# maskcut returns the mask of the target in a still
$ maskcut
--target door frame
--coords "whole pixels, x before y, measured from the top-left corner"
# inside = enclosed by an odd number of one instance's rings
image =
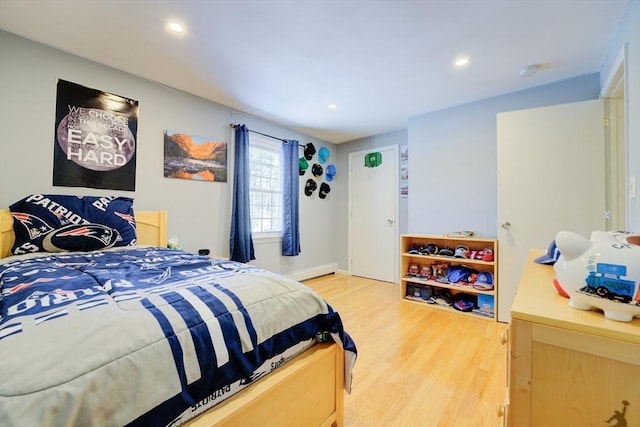
[[[628,129],[627,107],[628,89],[625,81],[626,67],[628,52],[628,43],[625,43],[621,49],[608,76],[603,85],[600,96],[607,101],[605,105],[607,119],[605,124],[606,136],[605,144],[606,176],[606,207],[610,217],[607,221],[608,230],[628,230],[629,209],[627,183],[629,179],[627,159],[628,155],[628,145],[627,141]]]
[[[399,144],[380,147],[372,147],[368,149],[349,153],[348,158],[348,173],[349,177],[348,182],[348,219],[347,224],[348,236],[347,271],[350,276],[352,273],[352,256],[354,252],[353,246],[354,246],[353,228],[351,223],[352,219],[352,196],[353,168],[356,164],[356,158],[360,163],[364,155],[373,151],[383,151],[392,150],[394,153],[393,172],[394,178],[392,186],[393,200],[393,212],[394,216],[393,233],[394,237],[393,242],[394,263],[393,268],[394,283],[398,284],[400,282],[398,273],[399,269],[399,255],[398,251],[400,238],[398,221],[399,211],[399,197],[400,193],[399,188],[400,183],[399,176]]]

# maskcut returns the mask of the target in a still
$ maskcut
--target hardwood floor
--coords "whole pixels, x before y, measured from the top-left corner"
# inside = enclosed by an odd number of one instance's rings
[[[346,330],[353,338],[359,350],[355,368],[352,394],[345,397],[345,427],[420,427],[449,426],[492,427],[502,425],[502,419],[497,416],[497,405],[503,404],[506,390],[506,369],[507,347],[500,343],[500,335],[508,326],[504,324],[465,316],[411,303],[400,299],[398,285],[345,275],[334,274],[303,282],[314,289],[339,312]]]

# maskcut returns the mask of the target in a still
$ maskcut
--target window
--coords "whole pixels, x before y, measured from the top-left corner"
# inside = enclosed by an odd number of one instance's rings
[[[250,134],[250,158],[249,162],[250,174],[250,205],[252,233],[280,233],[282,229],[282,186],[281,169],[282,159],[280,142],[275,140],[257,135]]]

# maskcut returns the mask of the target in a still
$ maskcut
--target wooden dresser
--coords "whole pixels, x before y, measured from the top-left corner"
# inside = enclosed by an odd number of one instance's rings
[[[544,250],[532,251],[520,281],[511,311],[511,322],[509,327],[508,386],[505,408],[505,424],[511,427],[594,426],[640,426],[640,318],[627,323],[605,319],[601,311],[580,311],[567,306],[569,300],[558,295],[552,283],[554,272],[551,266],[538,265],[532,261],[535,257],[544,254]]]

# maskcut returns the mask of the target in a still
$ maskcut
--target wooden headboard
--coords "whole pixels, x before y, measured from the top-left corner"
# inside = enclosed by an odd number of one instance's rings
[[[158,246],[163,247],[167,246],[167,211],[135,211],[137,239],[138,244]],[[9,210],[4,209],[0,211],[0,258],[4,258],[11,255],[11,251],[15,238],[13,230],[13,219]]]

